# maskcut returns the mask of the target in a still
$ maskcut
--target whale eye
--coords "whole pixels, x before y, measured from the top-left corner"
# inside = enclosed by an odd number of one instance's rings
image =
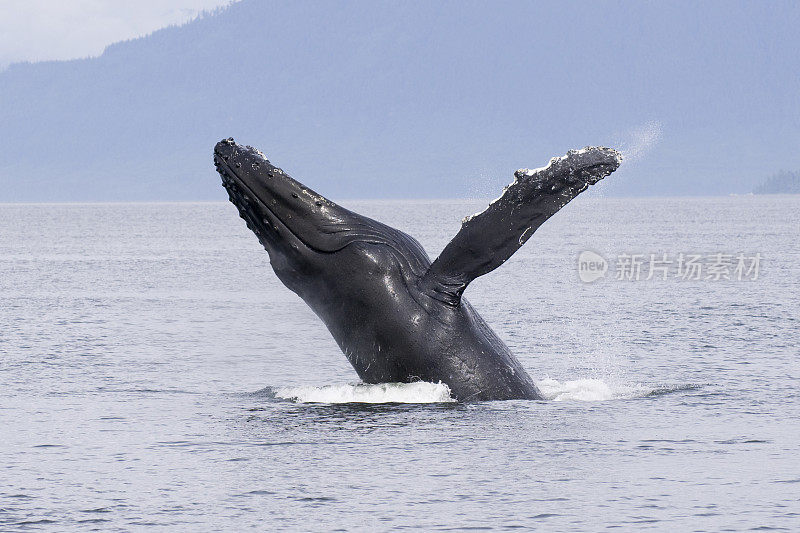
[[[322,202],[320,201],[316,201],[315,204],[317,206],[322,206]]]
[[[293,192],[291,195],[293,198],[299,198],[298,194]]]

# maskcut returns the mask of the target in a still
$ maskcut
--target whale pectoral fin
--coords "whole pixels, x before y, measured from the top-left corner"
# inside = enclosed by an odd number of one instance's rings
[[[457,306],[465,287],[474,279],[495,269],[513,255],[545,221],[590,185],[594,184],[618,168],[623,158],[616,150],[602,147],[588,147],[581,150],[574,150],[559,158],[553,158],[546,167],[532,170],[521,169],[516,172],[514,182],[507,186],[502,196],[493,202],[482,212],[465,218],[458,233],[433,263],[423,279],[423,286],[432,297]]]

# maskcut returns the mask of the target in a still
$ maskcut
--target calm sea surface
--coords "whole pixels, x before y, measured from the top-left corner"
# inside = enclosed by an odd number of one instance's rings
[[[356,386],[357,377],[320,321],[272,272],[266,254],[229,204],[0,205],[0,530],[121,531],[480,529],[538,528],[545,531],[641,530],[704,531],[800,528],[800,246],[800,196],[691,199],[578,199],[544,226],[507,264],[468,287],[467,297],[517,355],[551,400],[457,404],[436,384],[377,387]],[[345,202],[347,206],[413,234],[433,256],[455,235],[462,217],[485,207],[485,201]],[[608,261],[606,277],[588,284],[579,279],[577,257],[589,249]],[[683,280],[677,272],[679,255],[701,255],[703,280]],[[758,279],[735,279],[738,254],[749,260],[759,254]],[[731,280],[714,280],[714,255],[726,253]],[[639,281],[625,265],[631,254],[643,254]],[[663,268],[647,281],[651,253]]]

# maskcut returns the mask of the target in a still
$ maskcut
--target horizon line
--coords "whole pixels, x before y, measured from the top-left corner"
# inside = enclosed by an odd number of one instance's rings
[[[83,201],[0,201],[0,206],[49,205],[125,205],[129,204],[152,205],[171,205],[182,204],[189,205],[196,204],[200,205],[209,204],[228,204],[229,200],[88,200]],[[800,197],[800,193],[778,193],[762,194],[751,192],[747,193],[708,194],[690,195],[646,195],[634,196],[618,195],[584,196],[584,200],[644,200],[667,199],[718,199],[738,197]],[[411,203],[418,202],[491,202],[494,198],[486,197],[475,197],[471,198],[457,197],[441,198],[344,198],[334,201],[334,203],[353,202],[373,202],[380,203],[407,202]]]

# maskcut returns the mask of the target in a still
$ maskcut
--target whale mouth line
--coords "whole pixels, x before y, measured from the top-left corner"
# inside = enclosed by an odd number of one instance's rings
[[[215,154],[214,158],[218,171],[223,174],[223,178],[228,178],[229,182],[236,187],[248,197],[254,199],[273,219],[279,223],[284,230],[288,232],[308,249],[314,252],[323,254],[328,253],[333,253],[338,250],[331,252],[315,248],[293,230],[243,181],[223,158]],[[252,217],[254,223],[276,236],[277,232],[262,220],[263,217]],[[233,202],[236,207],[244,212],[253,211],[246,206],[246,202]]]

